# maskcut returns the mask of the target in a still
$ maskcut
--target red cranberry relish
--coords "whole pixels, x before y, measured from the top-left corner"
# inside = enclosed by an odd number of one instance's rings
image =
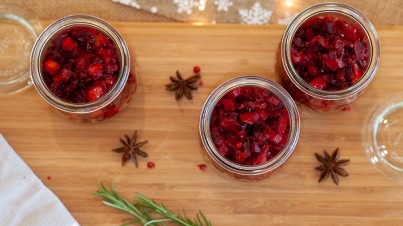
[[[328,16],[322,17],[313,17],[304,22],[296,32],[293,38],[291,48],[291,59],[294,67],[300,76],[313,87],[323,90],[339,90],[344,89],[350,86],[360,79],[367,68],[369,61],[368,45],[363,32],[358,24],[348,22],[338,17]]]
[[[282,150],[289,136],[289,117],[286,108],[279,98],[266,89],[252,86],[243,86],[230,91],[221,99],[217,103],[211,115],[210,130],[213,141],[217,149],[223,156],[232,161],[244,165],[260,165],[270,160]]]
[[[52,93],[60,98],[69,102],[78,103],[87,103],[98,99],[110,90],[116,82],[120,69],[120,58],[115,44],[108,36],[96,29],[88,27],[74,27],[64,31],[54,39],[48,48],[44,57],[42,71],[45,82]]]

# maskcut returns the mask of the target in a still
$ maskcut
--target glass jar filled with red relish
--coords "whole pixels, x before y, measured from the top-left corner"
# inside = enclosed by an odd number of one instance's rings
[[[378,68],[380,55],[379,40],[375,29],[369,20],[362,14],[349,6],[337,3],[322,3],[305,9],[293,19],[286,29],[278,50],[276,66],[284,87],[297,102],[304,104],[317,111],[349,110],[349,105],[357,99],[360,94],[373,78]]]
[[[199,128],[201,139],[206,151],[209,161],[220,171],[236,179],[247,181],[261,180],[268,177],[283,165],[293,152],[299,138],[300,126],[300,120],[298,110],[291,96],[278,84],[269,80],[254,76],[243,76],[224,82],[210,94],[203,107],[201,112]]]
[[[85,15],[70,15],[56,21],[44,30],[35,43],[31,55],[31,77],[36,89],[47,102],[69,119],[85,122],[97,122],[112,117],[122,110],[130,101],[135,92],[137,85],[137,72],[135,60],[131,61],[128,47],[121,35],[108,23],[96,17]]]

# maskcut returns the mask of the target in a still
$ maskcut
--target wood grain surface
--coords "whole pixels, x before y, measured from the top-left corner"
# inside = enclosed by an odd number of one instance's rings
[[[241,75],[257,75],[278,81],[274,68],[275,52],[285,27],[276,25],[260,26],[225,25],[207,25],[117,22],[113,24],[123,35],[138,62],[140,75],[137,93],[127,109],[112,119],[98,124],[85,124],[73,122],[63,118],[44,101],[33,87],[19,94],[0,98],[0,131],[14,149],[26,162],[43,182],[56,194],[81,225],[121,225],[121,219],[130,216],[102,204],[100,198],[92,195],[98,183],[114,183],[116,189],[130,199],[137,193],[153,198],[173,210],[185,208],[190,216],[200,210],[216,225],[403,225],[403,184],[386,178],[371,166],[365,154],[362,142],[362,127],[366,116],[374,105],[382,98],[403,89],[403,26],[376,26],[381,42],[381,62],[377,75],[349,112],[319,113],[300,107],[301,123],[300,140],[292,156],[282,169],[264,181],[252,183],[238,182],[217,172],[206,160],[198,131],[199,117],[202,105],[210,93],[222,82]],[[340,185],[336,186],[330,179],[322,183],[318,183],[319,172],[313,169],[318,165],[313,152],[331,151],[337,147],[341,149],[341,158],[351,158],[351,163],[345,167],[351,176],[340,179]],[[199,64],[202,71],[203,86],[195,92],[193,101],[185,99],[175,102],[174,94],[165,90],[164,85],[169,82],[169,76],[180,70],[185,77],[192,75],[192,67]],[[139,132],[139,139],[149,141],[143,150],[149,153],[149,158],[141,159],[138,170],[131,163],[121,168],[120,155],[111,151],[120,145],[118,138],[126,134],[131,134],[136,128]],[[208,167],[206,172],[200,171],[197,164],[206,163]],[[148,169],[146,165],[148,161],[155,162],[156,168]]]

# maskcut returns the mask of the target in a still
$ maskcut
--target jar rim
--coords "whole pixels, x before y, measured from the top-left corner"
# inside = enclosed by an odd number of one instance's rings
[[[97,17],[83,14],[73,14],[61,18],[55,21],[46,28],[39,36],[34,45],[31,55],[31,79],[33,82],[35,87],[42,97],[50,104],[61,111],[75,113],[88,113],[96,111],[110,104],[121,92],[128,79],[130,70],[130,55],[128,47],[122,36],[120,34],[114,27],[107,22]],[[78,103],[68,102],[58,97],[51,92],[45,83],[41,72],[43,54],[47,46],[53,39],[57,35],[62,31],[77,26],[88,27],[95,28],[110,37],[115,44],[119,52],[120,62],[120,71],[115,85],[106,93],[97,100],[86,103]]]
[[[247,75],[234,78],[223,83],[216,88],[209,96],[206,100],[202,109],[200,117],[199,132],[204,146],[208,154],[217,164],[233,173],[252,176],[259,175],[278,168],[283,165],[290,156],[294,150],[298,141],[300,129],[300,119],[298,110],[296,105],[292,98],[285,89],[276,83],[270,80],[256,76],[251,75]],[[274,157],[266,163],[259,165],[243,165],[230,161],[220,154],[213,141],[210,132],[210,120],[212,112],[218,101],[227,93],[235,88],[245,86],[256,86],[268,90],[281,100],[286,108],[289,116],[290,123],[289,136],[287,142],[281,151]]]
[[[282,38],[280,49],[281,49],[281,58],[286,72],[293,84],[307,94],[320,99],[331,100],[344,99],[355,95],[359,93],[368,85],[375,75],[379,65],[380,59],[380,47],[378,35],[373,25],[366,16],[350,6],[334,2],[326,2],[314,5],[303,10],[296,16],[292,20],[287,27]],[[369,57],[370,61],[366,70],[358,81],[348,88],[334,91],[321,90],[311,86],[300,77],[293,66],[291,59],[291,43],[295,33],[302,24],[308,19],[325,13],[338,14],[350,19],[356,22],[362,30],[368,41],[371,56]]]

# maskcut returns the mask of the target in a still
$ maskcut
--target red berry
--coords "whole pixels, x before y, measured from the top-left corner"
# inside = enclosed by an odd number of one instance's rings
[[[77,49],[77,45],[71,37],[65,37],[62,41],[62,49],[66,51],[73,51]]]
[[[198,166],[201,171],[206,171],[207,170],[207,166],[204,164],[199,164]]]
[[[155,163],[153,162],[148,162],[147,165],[147,167],[151,169],[151,168],[155,168]]]
[[[60,64],[57,62],[50,59],[46,61],[45,64],[46,71],[53,76],[57,74],[60,68]]]
[[[52,178],[52,176],[47,176],[47,180],[51,180]]]
[[[193,71],[195,74],[198,74],[200,71],[201,70],[199,66],[194,66]]]

